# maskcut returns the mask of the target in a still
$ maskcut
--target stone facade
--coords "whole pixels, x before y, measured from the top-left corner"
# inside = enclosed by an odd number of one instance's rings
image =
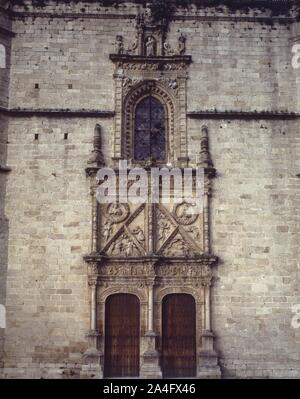
[[[6,47],[6,68],[0,69],[0,264],[1,268],[0,301],[6,308],[6,329],[0,329],[0,366],[3,377],[98,378],[103,375],[104,329],[104,308],[107,296],[120,291],[139,296],[141,307],[141,376],[161,377],[159,358],[161,329],[161,301],[169,293],[189,293],[195,298],[197,313],[197,377],[300,377],[299,330],[292,323],[294,305],[300,304],[299,285],[299,169],[300,165],[299,112],[300,103],[299,70],[292,68],[292,46],[300,40],[300,24],[297,19],[298,11],[282,1],[281,13],[269,0],[268,5],[246,8],[220,6],[177,8],[169,24],[169,29],[161,34],[147,22],[143,29],[154,37],[157,47],[154,53],[148,53],[135,17],[146,10],[138,1],[122,2],[116,7],[98,2],[46,2],[42,7],[25,0],[24,5],[10,6],[8,1],[0,11],[0,43]],[[101,162],[114,168],[122,157],[131,160],[132,147],[130,117],[135,99],[150,84],[169,110],[169,162],[179,167],[206,166],[207,205],[198,220],[200,234],[193,239],[183,232],[180,248],[167,240],[150,250],[149,242],[159,238],[160,232],[149,234],[149,210],[144,209],[136,214],[130,203],[129,216],[133,220],[120,225],[137,249],[129,261],[119,254],[113,245],[122,236],[116,230],[112,242],[102,242],[106,227],[98,221],[108,210],[95,207],[95,175]],[[91,158],[96,124],[101,126],[101,157]],[[165,216],[176,232],[185,228],[180,222],[172,219],[172,209],[166,209]],[[132,236],[137,227],[142,228],[147,245],[143,246]],[[184,50],[180,45],[180,36],[185,37]]]
[[[1,275],[0,286],[0,304],[5,305],[6,299],[7,257],[8,231],[8,221],[5,215],[4,204],[5,204],[6,184],[7,174],[9,170],[7,167],[7,144],[8,138],[7,134],[8,130],[8,119],[6,113],[2,111],[8,108],[9,74],[11,39],[11,21],[8,15],[4,10],[0,10],[0,36],[2,67],[0,70],[0,227],[0,271]],[[3,359],[4,337],[5,331],[2,327],[0,330],[0,367],[3,367]]]

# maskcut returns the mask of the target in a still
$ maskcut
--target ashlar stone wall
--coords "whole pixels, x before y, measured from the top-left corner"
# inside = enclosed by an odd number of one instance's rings
[[[300,304],[299,281],[299,222],[300,156],[299,121],[295,115],[281,115],[281,111],[299,112],[299,71],[293,69],[291,63],[291,48],[299,34],[299,25],[284,17],[277,17],[270,23],[268,10],[237,11],[234,16],[226,9],[220,12],[213,8],[197,10],[192,6],[189,11],[180,10],[171,25],[167,41],[175,48],[179,33],[185,34],[187,51],[192,57],[187,88],[187,113],[197,113],[188,117],[189,156],[194,166],[200,150],[201,125],[208,125],[211,155],[218,173],[213,184],[211,228],[212,250],[220,259],[215,275],[212,303],[212,320],[216,338],[216,345],[224,377],[300,377],[300,329],[292,326],[292,305]],[[95,123],[102,125],[105,159],[110,164],[114,118],[87,114],[10,113],[8,127],[5,114],[0,115],[1,149],[6,141],[4,130],[8,132],[7,164],[13,169],[6,177],[8,186],[3,190],[3,175],[1,175],[0,214],[8,217],[9,223],[8,251],[1,245],[1,298],[7,305],[7,326],[5,333],[4,377],[72,377],[79,375],[83,353],[87,347],[86,333],[89,328],[89,306],[87,268],[82,256],[91,250],[91,200],[85,168],[92,146]],[[83,110],[114,111],[114,91],[113,66],[108,54],[115,52],[115,35],[123,35],[126,49],[134,42],[137,5],[129,2],[117,7],[102,7],[95,3],[58,4],[49,2],[45,8],[33,8],[28,1],[27,7],[14,7],[12,29],[16,36],[12,38],[10,98],[10,109],[45,110]],[[0,71],[0,106],[7,107],[7,71]],[[1,24],[6,23],[5,16],[0,15]],[[1,329],[0,342],[0,358],[3,333]],[[272,118],[266,111],[275,113]]]

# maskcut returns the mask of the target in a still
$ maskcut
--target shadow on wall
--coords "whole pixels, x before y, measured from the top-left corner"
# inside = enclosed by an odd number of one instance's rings
[[[8,170],[5,168],[7,164],[7,132],[8,122],[7,117],[0,115],[0,373],[3,366],[4,343],[6,322],[5,317],[6,293],[7,272],[8,254],[8,247],[9,225],[8,220],[5,215],[5,201]]]

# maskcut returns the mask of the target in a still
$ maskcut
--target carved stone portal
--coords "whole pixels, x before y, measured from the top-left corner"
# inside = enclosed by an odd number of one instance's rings
[[[183,200],[178,203],[172,199],[167,202],[160,200],[156,203],[118,203],[98,204],[96,200],[97,181],[96,176],[100,166],[97,162],[86,170],[90,179],[92,200],[91,253],[84,258],[87,263],[91,293],[91,321],[89,337],[90,348],[85,355],[85,360],[101,379],[103,375],[105,344],[105,302],[110,295],[122,293],[133,294],[140,300],[140,376],[146,378],[161,378],[162,301],[166,295],[181,293],[193,296],[196,308],[197,342],[197,378],[220,377],[220,370],[213,346],[214,337],[211,326],[210,299],[213,276],[213,268],[217,263],[217,258],[210,253],[209,212],[209,197],[211,193],[211,180],[215,175],[208,148],[208,128],[204,126],[201,135],[201,151],[198,165],[204,169],[204,186],[203,205],[198,212],[193,212],[193,203]],[[114,65],[115,95],[115,117],[111,165],[115,167],[117,184],[120,180],[117,167],[119,160],[126,159],[130,164],[144,167],[149,181],[151,164],[158,165],[158,160],[144,162],[134,157],[135,110],[139,101],[152,95],[163,107],[166,123],[164,127],[166,134],[165,157],[161,157],[159,166],[185,168],[189,163],[187,141],[186,102],[186,83],[191,56],[186,55],[186,39],[182,34],[178,39],[178,49],[172,49],[167,40],[167,32],[164,26],[153,21],[151,14],[147,10],[136,17],[136,40],[127,47],[122,36],[116,38],[115,53],[109,56]],[[127,182],[124,187],[130,188],[133,182]]]
[[[113,203],[97,205],[97,217],[94,221],[96,228],[96,251],[84,257],[89,266],[89,275],[91,291],[91,323],[90,330],[94,332],[90,340],[92,346],[84,356],[91,356],[91,365],[95,360],[95,353],[98,353],[100,367],[98,375],[102,375],[104,365],[103,354],[105,350],[104,343],[105,326],[104,319],[106,298],[116,293],[132,293],[140,299],[141,313],[141,355],[140,376],[146,378],[161,378],[162,372],[160,365],[160,341],[162,332],[161,305],[164,296],[173,293],[184,293],[192,295],[196,302],[197,340],[197,377],[202,378],[221,376],[217,360],[217,356],[213,346],[214,336],[211,329],[210,310],[210,292],[213,279],[213,268],[217,263],[217,258],[209,252],[208,200],[210,193],[210,171],[205,180],[203,210],[197,213],[191,212],[193,204],[184,201],[179,203],[172,202],[153,204]],[[96,169],[90,174],[91,186],[95,187]]]

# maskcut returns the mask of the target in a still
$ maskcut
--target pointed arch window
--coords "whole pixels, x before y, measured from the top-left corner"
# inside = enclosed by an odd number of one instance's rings
[[[134,161],[153,161],[162,162],[166,161],[166,144],[167,142],[166,137],[167,113],[164,105],[155,97],[151,95],[147,95],[138,102],[135,109],[134,124]]]

